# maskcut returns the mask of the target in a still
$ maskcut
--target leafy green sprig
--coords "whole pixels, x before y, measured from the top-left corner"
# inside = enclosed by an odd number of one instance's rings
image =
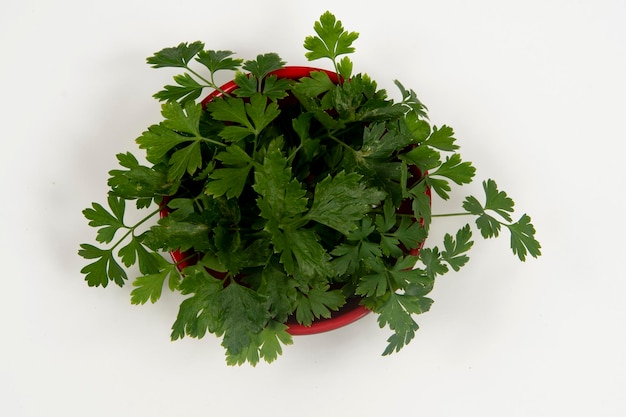
[[[177,100],[183,105],[188,101],[193,101],[200,97],[204,88],[211,88],[221,92],[220,88],[215,81],[215,73],[222,70],[235,70],[241,65],[242,59],[232,58],[233,51],[224,51],[204,50],[204,43],[197,41],[192,43],[182,43],[175,47],[163,49],[147,59],[147,63],[154,68],[170,67],[175,68],[182,68],[189,71],[174,77],[175,85],[167,85],[153,96],[159,100]],[[210,76],[206,78],[190,66],[192,59],[205,67],[209,70]]]
[[[304,45],[308,59],[330,58],[337,75],[317,70],[298,80],[279,79],[275,72],[286,64],[275,52],[246,61],[233,57],[233,52],[205,50],[201,41],[163,49],[147,59],[152,66],[182,68],[186,71],[154,96],[163,102],[161,122],[151,126],[136,140],[150,165],[142,165],[132,153],[118,154],[120,168],[110,171],[108,209],[96,202],[82,213],[97,230],[96,240],[101,246],[82,244],[79,254],[91,262],[82,269],[89,286],[123,285],[128,278],[125,268],[138,264],[140,276],[133,281],[132,304],[156,303],[165,285],[185,296],[172,329],[172,341],[186,336],[199,338],[210,333],[222,338],[228,364],[258,363],[261,359],[271,363],[291,341],[287,323],[310,325],[316,320],[329,317],[354,297],[378,315],[379,326],[392,330],[384,355],[396,352],[412,340],[418,327],[413,316],[428,311],[433,301],[428,297],[436,277],[466,265],[473,243],[470,224],[444,237],[442,246],[423,247],[432,219],[443,215],[431,214],[431,193],[449,200],[453,184],[468,185],[476,174],[474,166],[461,158],[452,127],[431,125],[417,94],[396,81],[402,99],[396,103],[365,74],[354,74],[350,57],[358,33],[345,31],[340,21],[327,11],[314,26],[317,36],[306,37]],[[484,182],[484,203],[471,195],[464,200],[462,214],[476,217],[475,225],[484,238],[498,237],[503,228],[510,231],[512,252],[522,260],[541,255],[533,225],[526,214],[513,223],[513,202],[491,179]],[[127,227],[124,219],[127,199],[150,213],[135,224]],[[216,71],[234,71],[235,88],[226,92],[214,83]],[[176,250],[186,255],[181,263],[169,262],[160,254]],[[196,101],[207,87],[217,92],[201,104]],[[162,218],[146,230],[138,230],[161,212]],[[190,67],[193,62],[203,67],[208,76]]]
[[[341,76],[342,80],[347,80],[352,76],[353,63],[346,55],[340,61],[336,60],[339,56],[353,53],[355,49],[352,45],[359,35],[358,33],[345,31],[341,21],[337,20],[333,14],[326,12],[321,16],[319,21],[314,24],[314,29],[318,36],[309,36],[305,38],[304,44],[304,48],[309,51],[304,55],[310,62],[322,58],[327,58],[331,60],[334,67],[335,72]]]

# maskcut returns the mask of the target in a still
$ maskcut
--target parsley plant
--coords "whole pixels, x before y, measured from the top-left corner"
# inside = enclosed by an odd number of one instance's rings
[[[125,285],[130,267],[137,266],[139,276],[132,279],[132,304],[156,303],[165,286],[185,297],[172,327],[171,340],[213,334],[222,338],[228,364],[272,362],[292,340],[288,325],[295,322],[307,326],[317,320],[329,318],[352,298],[378,315],[378,323],[392,331],[383,355],[398,351],[412,340],[418,327],[414,316],[428,311],[433,301],[428,297],[437,276],[464,266],[474,242],[471,224],[445,235],[441,246],[423,247],[432,220],[443,215],[431,214],[431,194],[449,200],[453,184],[469,184],[475,175],[475,166],[461,158],[452,127],[431,125],[415,92],[395,81],[403,99],[394,102],[368,75],[354,72],[350,57],[359,34],[349,31],[328,11],[314,25],[315,34],[304,40],[308,60],[330,59],[335,73],[315,69],[296,81],[279,75],[286,63],[275,53],[260,54],[253,60],[234,58],[234,52],[206,50],[202,42],[184,43],[155,53],[146,60],[153,68],[174,67],[185,71],[153,96],[162,102],[162,121],[147,128],[135,141],[145,153],[146,165],[131,153],[118,154],[119,167],[110,171],[108,204],[94,203],[82,213],[96,230],[97,245],[82,243],[79,254],[90,262],[81,270],[89,286]],[[530,217],[524,214],[514,222],[514,201],[490,179],[483,182],[484,197],[468,196],[462,204],[463,215],[475,216],[475,227],[485,239],[509,230],[511,251],[522,261],[541,254]],[[126,224],[127,201],[148,213],[133,225]],[[215,74],[220,71],[233,71],[234,90],[215,85]],[[183,252],[184,260],[176,264],[161,254],[173,251]],[[198,102],[207,89],[214,91],[209,99]]]

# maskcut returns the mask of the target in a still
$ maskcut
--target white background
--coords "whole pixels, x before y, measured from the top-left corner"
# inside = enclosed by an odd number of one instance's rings
[[[505,416],[626,416],[626,278],[623,266],[625,226],[624,119],[626,112],[626,3],[620,0],[434,1],[159,1],[4,0],[0,6],[0,121],[1,125],[0,180],[0,265],[0,416],[150,416],[259,415],[338,416],[342,415]],[[350,29],[361,33],[354,62],[394,95],[393,78],[414,89],[429,108],[432,123],[454,126],[464,157],[478,166],[477,181],[452,202],[458,204],[467,193],[480,191],[480,181],[493,177],[517,202],[518,210],[530,213],[543,246],[543,257],[522,264],[510,254],[507,240],[477,241],[470,265],[437,281],[432,311],[418,318],[421,328],[413,342],[397,355],[380,357],[388,335],[371,316],[341,330],[317,336],[298,337],[272,365],[226,367],[220,341],[212,337],[169,342],[169,334],[181,297],[167,292],[156,305],[130,306],[130,287],[88,288],[79,271],[85,263],[76,253],[80,242],[93,242],[94,234],[80,214],[93,201],[105,202],[107,171],[116,166],[115,153],[136,149],[134,139],[159,117],[159,104],[150,96],[170,80],[175,71],[150,69],[144,58],[164,47],[202,39],[210,49],[232,49],[245,59],[274,50],[291,64],[306,64],[302,42],[317,18],[328,8]],[[434,226],[432,244],[437,244],[443,232],[455,229],[457,220],[446,220]],[[435,211],[448,208],[435,201]]]

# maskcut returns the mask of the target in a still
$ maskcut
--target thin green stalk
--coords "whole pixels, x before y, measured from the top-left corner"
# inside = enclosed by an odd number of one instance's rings
[[[204,77],[200,74],[189,67],[187,65],[186,69],[202,81],[208,85],[204,86],[207,87],[212,88],[218,91],[222,94],[226,96],[230,97],[230,94],[229,94],[223,90],[215,83],[213,73],[211,73],[211,80],[209,80]]]
[[[255,135],[253,143],[252,160],[255,161],[256,161],[257,149],[259,133],[255,133]]]
[[[188,66],[184,67],[198,78],[202,80],[202,81],[206,83],[210,86],[214,86],[216,84],[208,80],[198,73],[192,69]]]
[[[197,138],[206,142],[210,143],[224,147],[227,147],[227,145],[221,142],[219,142],[215,140],[201,136],[197,136]]]
[[[462,216],[471,215],[471,213],[467,212],[462,212],[458,213],[454,213],[436,214],[432,214],[431,217],[445,217]]]
[[[123,226],[129,229],[128,230],[109,250],[112,252],[117,246],[118,246],[131,234],[135,231],[137,227],[138,227],[144,223],[162,210],[159,208],[149,214],[134,225],[130,227],[126,226]]]
[[[223,95],[227,97],[231,97],[231,95],[225,91],[223,90],[218,86],[217,85],[214,80],[214,74],[215,73],[211,72],[211,87],[218,91]]]
[[[355,149],[354,149],[342,141],[335,137],[331,134],[328,135],[329,138],[345,148],[353,152],[353,153],[356,152]]]
[[[290,165],[291,163],[295,157],[297,153],[302,147],[303,146],[302,143],[288,156],[287,160]]]

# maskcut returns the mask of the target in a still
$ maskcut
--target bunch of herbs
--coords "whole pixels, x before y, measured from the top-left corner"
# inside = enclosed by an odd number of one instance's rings
[[[447,201],[454,185],[470,184],[475,174],[474,166],[461,158],[452,127],[430,125],[425,108],[414,92],[396,81],[402,99],[394,101],[368,75],[354,72],[350,56],[357,33],[349,31],[328,11],[314,25],[315,34],[303,41],[308,60],[330,59],[334,71],[315,70],[298,81],[277,76],[286,63],[274,52],[243,61],[229,51],[206,50],[202,42],[185,43],[157,52],[146,60],[153,68],[174,67],[184,71],[154,96],[162,102],[162,122],[149,127],[136,141],[145,154],[146,165],[130,152],[117,155],[120,166],[110,172],[107,206],[95,202],[82,213],[97,230],[96,245],[83,243],[78,254],[91,262],[81,270],[89,286],[125,285],[131,266],[139,270],[132,283],[131,302],[138,305],[159,300],[165,286],[184,295],[170,335],[173,340],[187,336],[201,338],[208,332],[222,338],[228,365],[273,361],[292,340],[287,323],[290,319],[305,326],[329,316],[355,297],[378,316],[378,323],[392,332],[383,355],[398,351],[413,339],[418,325],[413,317],[429,310],[432,300],[428,297],[437,276],[466,265],[474,240],[470,223],[444,237],[443,246],[422,247],[432,221],[431,193]],[[475,216],[475,226],[484,238],[499,237],[501,230],[509,230],[511,251],[522,261],[541,254],[530,217],[525,214],[513,221],[514,201],[490,179],[483,182],[484,197],[467,196],[462,205],[463,214]],[[233,71],[236,88],[226,91],[215,83],[216,72]],[[139,222],[128,225],[126,218],[127,201],[148,212]],[[164,254],[175,250],[188,255],[181,263],[170,261]],[[214,91],[209,100],[199,101],[206,89]]]

